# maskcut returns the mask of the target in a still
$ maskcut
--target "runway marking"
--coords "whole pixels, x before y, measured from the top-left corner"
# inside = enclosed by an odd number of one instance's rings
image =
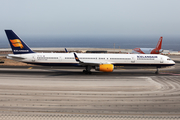
[[[27,69],[32,69],[34,67],[30,67]]]

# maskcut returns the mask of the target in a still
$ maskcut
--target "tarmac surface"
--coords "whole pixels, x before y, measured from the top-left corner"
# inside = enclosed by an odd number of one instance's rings
[[[62,67],[56,68],[52,67],[24,66],[0,66],[0,119],[7,119],[54,119],[63,118],[67,120],[76,119],[87,119],[91,120],[98,119],[107,119],[138,120],[163,119],[167,120],[171,119],[176,120],[180,120],[180,64],[177,60],[175,67],[160,69],[159,74],[155,74],[156,69],[118,69],[111,73],[107,73],[92,71],[92,74],[83,74],[81,68],[74,69],[73,67],[67,68]]]

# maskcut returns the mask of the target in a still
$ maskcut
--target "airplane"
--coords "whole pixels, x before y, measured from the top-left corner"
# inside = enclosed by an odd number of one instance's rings
[[[167,56],[155,54],[156,55],[148,54],[141,54],[143,55],[137,54],[113,54],[85,53],[37,53],[30,49],[26,43],[21,39],[11,30],[5,30],[7,37],[13,52],[13,54],[8,54],[7,58],[10,59],[15,60],[26,63],[31,64],[47,66],[70,66],[85,67],[85,71],[84,69],[83,72],[88,74],[91,73],[91,69],[94,69],[98,71],[105,72],[113,72],[114,68],[125,66],[136,67],[145,67],[145,68],[149,67],[153,67],[157,68],[156,74],[157,72],[158,74],[158,68],[159,68],[176,65],[174,64],[176,63]]]
[[[163,52],[163,49],[161,49],[162,43],[163,36],[162,38],[162,35],[159,39],[158,43],[157,44],[156,48],[134,48],[132,53],[139,54],[159,54]]]

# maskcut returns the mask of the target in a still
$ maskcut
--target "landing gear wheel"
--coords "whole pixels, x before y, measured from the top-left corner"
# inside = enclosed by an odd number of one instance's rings
[[[88,74],[92,74],[90,70],[91,70],[91,66],[86,66],[86,69],[82,71],[84,72],[82,73]]]
[[[88,74],[92,74],[92,72],[90,71],[83,70],[83,73]]]
[[[92,72],[90,71],[88,72],[86,73],[88,74],[92,74]]]

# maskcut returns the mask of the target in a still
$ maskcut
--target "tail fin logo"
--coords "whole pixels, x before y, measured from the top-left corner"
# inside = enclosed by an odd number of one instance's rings
[[[75,57],[76,60],[79,60],[78,57]]]
[[[24,48],[24,47],[19,39],[12,39],[14,40],[10,40],[10,41],[14,47],[20,47],[21,49]]]

